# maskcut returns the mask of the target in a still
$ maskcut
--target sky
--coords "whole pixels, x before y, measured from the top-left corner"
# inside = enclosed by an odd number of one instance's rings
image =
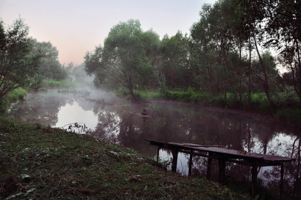
[[[191,26],[200,20],[199,12],[201,11],[203,4],[214,4],[216,0],[0,0],[0,17],[5,25],[11,25],[20,16],[29,27],[29,36],[34,38],[41,42],[50,42],[56,47],[59,52],[59,61],[63,64],[67,65],[68,63],[72,62],[76,65],[83,63],[85,54],[89,51],[94,51],[96,45],[103,45],[105,39],[108,35],[111,28],[121,22],[125,22],[130,19],[139,20],[143,31],[151,29],[159,35],[161,40],[164,35],[173,36],[179,31],[189,34]]]

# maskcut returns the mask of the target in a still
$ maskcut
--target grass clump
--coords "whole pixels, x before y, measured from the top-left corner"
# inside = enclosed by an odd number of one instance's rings
[[[43,80],[42,87],[47,88],[74,88],[78,85],[74,82],[70,81],[63,81],[47,80]]]
[[[145,101],[158,100],[162,99],[162,97],[161,93],[157,91],[141,90],[136,90],[135,93],[136,94],[142,99]]]
[[[248,199],[248,197],[232,192],[226,187],[198,178],[191,178],[183,177],[176,173],[167,172],[158,167],[155,161],[148,157],[141,155],[132,149],[121,146],[102,139],[97,139],[91,136],[72,133],[56,128],[44,127],[39,124],[27,124],[5,118],[0,118],[0,163],[1,167],[0,180],[0,198],[29,199]]]
[[[60,89],[62,90],[58,90],[58,93],[70,93],[69,89]]]
[[[6,98],[7,101],[10,102],[16,102],[18,100],[23,100],[26,95],[27,95],[27,91],[24,89],[20,87],[18,88],[13,90],[9,92]]]
[[[19,100],[23,100],[27,94],[27,91],[23,88],[20,87],[11,91],[6,95],[1,98],[0,99],[0,116],[5,114],[7,113],[7,109],[11,103],[15,102]]]

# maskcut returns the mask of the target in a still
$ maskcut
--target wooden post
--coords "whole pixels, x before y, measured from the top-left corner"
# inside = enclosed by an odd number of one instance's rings
[[[282,162],[281,167],[281,178],[280,182],[281,180],[280,185],[280,196],[282,200],[283,190],[283,179],[284,167]]]
[[[193,154],[192,156],[193,150],[191,150],[189,164],[189,172],[188,176],[191,176],[192,160],[192,158]]]
[[[209,154],[208,160],[207,171],[207,179],[210,180],[211,178],[211,173],[212,159],[213,158],[209,157],[213,155],[210,153]]]
[[[252,197],[256,197],[255,196],[257,192],[257,166],[256,164],[252,166]]]
[[[225,182],[225,159],[221,158],[219,160],[218,158],[219,166],[219,183],[224,184]]]
[[[160,145],[159,147],[158,145],[157,154],[157,163],[158,165],[159,157]]]
[[[172,171],[175,172],[176,172],[177,166],[178,151],[178,149],[173,149],[172,152],[173,156],[172,165]]]

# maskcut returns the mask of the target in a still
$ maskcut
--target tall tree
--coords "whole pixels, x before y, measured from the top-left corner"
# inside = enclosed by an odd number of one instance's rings
[[[178,31],[175,35],[169,38],[166,34],[163,38],[161,46],[162,58],[162,63],[161,70],[165,76],[167,82],[167,86],[172,89],[176,87],[181,88],[188,88],[190,85],[191,76],[190,78],[191,71],[190,73],[189,52],[189,39],[180,32]]]
[[[116,88],[121,87],[128,90],[132,98],[135,98],[134,89],[139,86],[147,84],[146,82],[150,81],[153,74],[153,65],[155,57],[151,55],[153,50],[156,49],[155,45],[152,46],[153,42],[158,42],[158,35],[150,31],[147,33],[143,33],[139,20],[130,20],[126,22],[121,22],[113,27],[110,31],[108,36],[105,40],[103,49],[101,46],[95,48],[94,53],[87,53],[85,57],[85,69],[88,74],[95,74],[95,82],[110,88]]]
[[[58,56],[59,53],[56,47],[55,47],[49,42],[39,42],[33,38],[32,43],[33,41],[34,50],[37,51],[41,51],[44,55],[41,61],[39,69],[37,73],[39,74],[40,79],[45,79],[62,80],[66,78],[67,78],[67,72],[65,68],[59,63]]]
[[[301,104],[301,1],[290,0],[284,1],[274,0],[266,3],[264,6],[268,8],[269,10],[266,15],[268,20],[265,29],[268,35],[268,39],[265,45],[268,46],[273,46],[277,48],[279,52],[279,61],[291,72],[290,74],[293,81],[293,86],[295,91],[299,98]]]
[[[28,36],[28,31],[29,29],[20,18],[12,25],[7,28],[5,28],[2,21],[0,21],[0,76],[1,74],[0,83],[0,99],[10,91],[16,88],[24,86],[30,86],[32,83],[32,79],[36,74],[39,67],[39,62],[42,55],[40,51],[33,51],[33,45],[32,41]]]

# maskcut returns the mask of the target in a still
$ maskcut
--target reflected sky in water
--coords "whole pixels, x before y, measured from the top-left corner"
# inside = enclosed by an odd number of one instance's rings
[[[58,118],[58,120],[56,124],[55,123],[55,127],[62,127],[68,124],[70,124],[76,122],[85,124],[87,127],[91,127],[91,129],[94,129],[96,126],[98,122],[97,113],[95,114],[92,109],[90,110],[85,110],[81,107],[80,107],[78,103],[74,100],[74,102],[70,103],[65,103],[67,104],[61,107],[60,108],[57,116]]]
[[[112,93],[99,90],[90,90],[84,89],[61,94],[56,90],[50,90],[45,93],[31,93],[23,100],[12,106],[9,116],[22,121],[47,125],[54,127],[61,127],[67,124],[78,122],[84,123],[90,130],[88,134],[96,137],[105,138],[122,145],[133,148],[144,154],[155,157],[158,150],[143,139],[149,139],[166,142],[180,142],[210,145],[222,145],[227,148],[251,152],[296,158],[296,162],[285,164],[285,179],[284,192],[293,199],[301,198],[301,191],[297,188],[301,188],[300,173],[300,129],[296,127],[291,127],[278,123],[237,111],[229,111],[174,102],[159,101],[146,104],[133,104],[117,97]],[[226,162],[227,169],[226,174],[230,180],[243,181],[249,181],[251,176],[249,167]],[[278,192],[279,171],[279,167],[264,167],[259,171],[259,176],[266,185]],[[207,158],[193,156],[193,162],[192,175],[201,176],[206,176]],[[188,174],[188,163],[189,155],[180,152],[177,170],[183,174]],[[160,158],[169,161],[171,157],[170,151],[160,150]],[[212,179],[217,181],[218,165],[214,160],[213,164]],[[141,111],[146,107],[150,118],[141,118]]]

